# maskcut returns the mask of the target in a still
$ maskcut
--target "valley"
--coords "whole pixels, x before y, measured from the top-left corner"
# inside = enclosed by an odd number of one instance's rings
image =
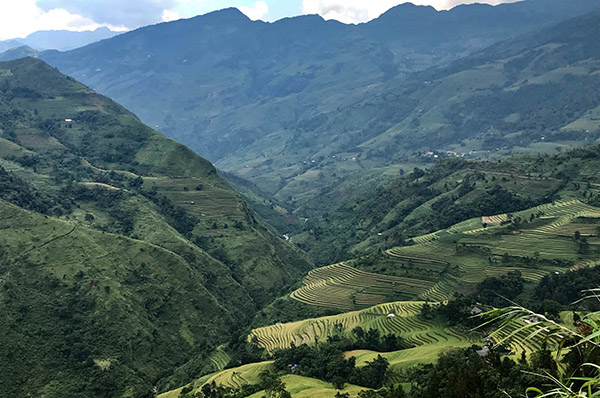
[[[526,0],[495,5],[464,4],[445,10],[403,3],[364,23],[347,24],[315,14],[264,22],[232,7],[193,17],[148,25],[119,34],[105,28],[92,32],[41,31],[24,41],[0,41],[0,100],[0,357],[0,397],[68,398],[459,398],[542,397],[579,398],[598,395],[600,354],[600,105],[600,0]]]

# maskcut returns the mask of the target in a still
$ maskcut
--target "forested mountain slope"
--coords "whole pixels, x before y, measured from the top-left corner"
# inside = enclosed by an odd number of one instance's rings
[[[0,355],[6,359],[0,367],[0,395],[62,397],[119,396],[148,397],[169,383],[165,378],[175,373],[177,383],[204,371],[202,359],[274,297],[279,295],[312,265],[305,255],[273,234],[217,174],[213,166],[187,148],[168,139],[142,124],[132,113],[40,61],[28,58],[0,64],[0,302]]]
[[[414,144],[404,138],[418,122],[425,127],[427,120],[412,121],[438,103],[432,89],[436,84],[425,84],[422,78],[405,83],[408,74],[435,66],[442,66],[500,40],[542,28],[596,9],[600,4],[597,0],[530,0],[501,6],[471,5],[438,12],[430,7],[419,7],[407,4],[396,7],[372,22],[356,26],[323,20],[317,16],[305,16],[281,20],[274,23],[252,22],[237,10],[229,9],[190,19],[147,27],[67,53],[50,52],[41,55],[46,61],[134,110],[147,123],[213,161],[221,168],[251,180],[261,188],[283,199],[345,179],[348,174],[397,160],[396,148],[402,144],[410,146],[409,153],[432,144],[447,145],[437,138],[443,128],[454,129],[448,120],[434,120]],[[469,77],[456,83],[460,90],[477,90],[503,84],[502,77],[493,76],[473,85]],[[387,130],[397,125],[401,132],[388,137]],[[370,142],[381,136],[383,144]]]

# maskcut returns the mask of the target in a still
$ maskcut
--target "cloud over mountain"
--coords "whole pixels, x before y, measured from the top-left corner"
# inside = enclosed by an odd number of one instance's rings
[[[303,13],[308,14],[318,14],[327,19],[334,19],[346,23],[359,23],[368,21],[378,17],[391,8],[408,1],[389,0],[303,0]],[[418,5],[430,5],[438,9],[449,9],[460,4],[479,3],[485,3],[493,5],[510,2],[519,1],[517,0],[412,0],[411,3]]]
[[[76,0],[37,0],[37,6],[46,12],[53,9],[64,9],[77,14],[83,15],[99,23],[103,23],[118,26],[124,26],[132,28],[157,22],[162,15],[164,10],[168,10],[177,5],[177,0],[139,0],[133,1],[111,0],[88,0],[84,1]]]

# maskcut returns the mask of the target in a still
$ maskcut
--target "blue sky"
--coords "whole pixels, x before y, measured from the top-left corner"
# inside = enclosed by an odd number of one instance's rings
[[[304,14],[318,14],[327,19],[335,19],[345,23],[359,23],[374,19],[389,9],[406,1],[398,0],[0,0],[0,40],[22,37],[39,30],[90,30],[103,26],[116,30],[123,31],[154,23],[189,17],[228,7],[237,7],[250,18],[272,21],[286,17]],[[475,2],[477,0],[411,0],[414,4],[431,5],[438,9],[448,9],[459,4]],[[517,0],[479,0],[479,2],[495,4]]]

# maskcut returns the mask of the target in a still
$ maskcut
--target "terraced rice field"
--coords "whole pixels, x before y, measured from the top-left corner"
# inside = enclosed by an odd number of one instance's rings
[[[335,396],[338,392],[342,394],[347,393],[350,398],[356,398],[359,392],[366,389],[366,388],[348,384],[341,390],[335,389],[332,384],[320,380],[296,375],[287,375],[282,377],[282,382],[286,383],[286,390],[289,391],[294,398],[330,398]],[[259,392],[252,395],[248,398],[262,398],[265,396],[264,392]]]
[[[533,337],[529,337],[534,330],[525,330],[517,333],[505,341],[503,343],[511,348],[514,357],[520,357],[523,351],[528,356],[534,352],[542,349],[544,344],[544,333],[539,333]],[[501,333],[493,334],[494,339],[499,342],[511,335],[514,332],[526,324],[520,321],[507,326]],[[552,345],[550,343],[547,348],[552,349]]]
[[[314,270],[310,272],[303,282],[304,286],[292,293],[290,297],[307,304],[342,309],[351,309],[357,306],[366,306],[373,305],[388,301],[390,297],[412,297],[433,287],[434,283],[416,279],[381,275],[358,270],[343,263],[339,263]]]
[[[220,371],[224,369],[232,358],[224,351],[223,347],[219,347],[212,353],[208,359],[211,364],[214,371]]]
[[[581,216],[600,217],[600,209],[594,207],[586,204],[578,200],[572,199],[566,199],[568,200],[558,201],[553,204],[546,204],[537,206],[523,211],[517,212],[511,215],[513,217],[520,217],[527,220],[532,214],[539,215],[541,219],[551,220],[557,223],[549,228],[541,228],[540,232],[546,231],[550,233],[554,233],[552,230],[554,226],[558,226],[566,224],[570,222],[574,219]],[[479,223],[479,227],[469,230],[463,230],[462,233],[471,234],[475,234],[480,233],[494,227],[499,227],[502,222],[509,220],[509,215],[505,214],[482,217]],[[483,228],[482,223],[487,223],[489,227]]]
[[[291,347],[290,345],[313,344],[317,342],[326,341],[327,337],[342,333],[350,335],[352,329],[359,326],[366,330],[371,328],[379,330],[381,334],[393,334],[401,336],[408,342],[416,346],[457,344],[469,345],[479,340],[475,337],[466,335],[433,322],[424,321],[418,315],[424,302],[394,302],[378,305],[364,310],[349,312],[344,314],[264,327],[253,330],[248,338],[269,351]],[[388,314],[394,314],[395,318],[387,318]]]
[[[392,248],[386,252],[396,272],[407,277],[385,276],[356,269],[343,262],[311,271],[304,281],[304,286],[292,293],[291,297],[306,304],[348,310],[359,308],[388,301],[417,299],[432,301],[443,301],[451,298],[455,292],[466,293],[473,291],[478,283],[488,277],[497,277],[512,271],[520,271],[526,281],[536,282],[548,274],[600,263],[600,240],[597,236],[600,223],[600,210],[576,200],[566,200],[539,206],[509,215],[505,214],[467,220],[444,230],[413,238],[414,245]],[[523,220],[530,220],[532,215],[536,216],[531,223],[522,223],[517,230],[510,230],[508,224],[500,225],[503,221],[519,217]],[[581,252],[579,243],[572,238],[576,230],[588,240],[588,252]],[[560,267],[551,261],[564,260]],[[489,221],[487,229],[482,226],[483,220]],[[503,261],[507,254],[510,261]]]
[[[158,193],[167,197],[175,204],[184,208],[188,211],[204,219],[209,218],[212,220],[220,220],[224,217],[231,219],[242,219],[242,213],[237,210],[241,204],[239,197],[229,190],[206,184],[200,184],[201,180],[193,178],[180,178],[144,177],[144,184],[147,189],[156,187]]]
[[[517,270],[521,272],[525,280],[536,282],[548,273],[565,271],[567,269],[554,266],[545,265],[538,268],[530,268],[490,262],[491,257],[497,259],[506,254],[516,258],[535,258],[551,260],[558,259],[573,262],[575,268],[598,264],[598,251],[600,247],[600,241],[597,237],[600,220],[600,209],[588,205],[576,200],[565,200],[532,208],[509,216],[505,214],[469,220],[457,224],[449,229],[414,238],[415,245],[388,249],[387,254],[402,265],[409,264],[412,268],[431,273],[440,272],[440,280],[430,289],[418,295],[423,299],[442,301],[450,297],[454,291],[465,291],[487,277],[500,275]],[[537,216],[534,223],[522,225],[520,229],[511,233],[506,232],[508,226],[500,226],[501,222],[517,216],[528,220],[532,214]],[[591,249],[588,254],[579,252],[579,244],[572,239],[575,231],[588,238]],[[481,222],[487,222],[492,225],[483,229]],[[458,268],[459,272],[444,272]]]
[[[460,285],[460,281],[453,277],[449,277],[439,281],[429,289],[422,292],[419,296],[420,299],[430,301],[438,302],[445,301],[451,297],[457,291],[457,287]]]
[[[346,384],[342,390],[335,389],[332,384],[317,379],[305,377],[297,375],[284,375],[281,379],[286,385],[286,390],[290,392],[294,398],[331,398],[338,392],[349,394],[350,398],[356,398],[359,392],[366,388],[348,384]],[[250,364],[220,372],[207,379],[198,380],[193,384],[194,392],[198,391],[205,383],[214,383],[227,387],[238,388],[245,384],[255,384],[259,382],[259,375],[262,371],[270,368],[272,362],[262,362],[260,363]],[[176,398],[180,395],[182,388],[177,389],[159,395],[158,398]],[[249,396],[251,398],[262,398],[266,394],[262,391]]]
[[[208,379],[207,383],[215,382],[216,384],[228,387],[238,388],[246,384],[256,384],[259,380],[259,375],[262,371],[270,368],[273,362],[271,361],[267,361],[265,362],[255,363],[244,365],[240,367],[225,370],[218,373]]]

